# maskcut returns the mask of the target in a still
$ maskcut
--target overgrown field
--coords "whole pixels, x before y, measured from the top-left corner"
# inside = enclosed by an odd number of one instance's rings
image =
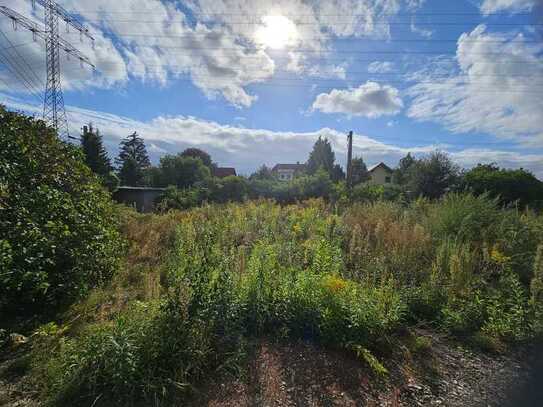
[[[157,405],[182,398],[209,375],[227,372],[237,375],[251,338],[267,335],[281,339],[303,338],[349,352],[365,361],[379,376],[388,374],[379,360],[391,352],[401,333],[418,323],[451,333],[468,342],[497,352],[542,334],[543,307],[543,217],[530,212],[499,208],[497,202],[484,197],[452,194],[437,202],[419,200],[407,206],[395,203],[360,204],[343,208],[331,207],[319,200],[283,207],[269,201],[212,206],[161,215],[123,214],[123,232],[128,241],[125,264],[108,287],[92,291],[87,299],[71,308],[62,323],[42,326],[33,339],[33,372],[45,397],[57,405],[98,405],[111,401],[121,406],[144,400],[144,405]]]

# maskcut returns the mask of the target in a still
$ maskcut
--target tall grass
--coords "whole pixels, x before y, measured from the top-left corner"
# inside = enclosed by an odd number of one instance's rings
[[[109,292],[104,291],[73,308],[70,317],[85,314],[78,321],[41,330],[36,341],[36,375],[42,377],[43,390],[54,403],[85,405],[108,400],[124,406],[141,399],[155,405],[181,398],[211,371],[237,371],[249,338],[264,335],[307,339],[353,352],[383,373],[376,358],[404,325],[423,321],[463,338],[473,338],[503,347],[507,343],[525,340],[541,334],[541,266],[541,248],[536,260],[536,246],[543,243],[541,216],[499,208],[496,202],[483,196],[451,195],[438,202],[419,201],[409,206],[380,202],[350,207],[339,215],[320,200],[282,207],[270,201],[204,207],[182,212],[151,216],[130,215],[125,221],[124,232],[131,244],[124,272],[119,273]]]

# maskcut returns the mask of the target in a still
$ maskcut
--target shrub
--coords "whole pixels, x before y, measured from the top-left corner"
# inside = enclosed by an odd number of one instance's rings
[[[512,170],[500,168],[493,164],[485,165],[479,165],[468,171],[464,175],[464,179],[465,187],[470,190],[475,194],[489,193],[491,196],[496,197],[504,204],[511,204],[517,202],[522,206],[528,206],[539,208],[543,207],[543,182],[539,181],[533,174],[523,169]]]
[[[82,295],[90,288],[101,284],[109,278],[116,268],[119,255],[119,236],[117,231],[114,210],[108,194],[101,186],[98,180],[83,163],[82,155],[76,147],[58,140],[55,134],[40,121],[7,111],[0,106],[0,228],[2,232],[0,243],[0,308],[22,311],[66,303]]]
[[[497,206],[497,201],[489,198],[485,194],[477,197],[469,194],[463,194],[453,193],[447,195],[438,203],[431,206],[428,216],[428,225],[434,236],[439,239],[454,238],[463,241],[483,241],[486,239],[494,239],[496,236],[488,236],[489,232],[492,233],[495,231],[494,227],[502,215]]]

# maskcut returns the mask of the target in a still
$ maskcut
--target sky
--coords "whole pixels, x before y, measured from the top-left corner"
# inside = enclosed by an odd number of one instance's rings
[[[507,168],[526,168],[543,180],[543,0],[272,0],[56,0],[59,4],[80,20],[95,39],[94,43],[60,23],[60,35],[96,65],[94,70],[61,52],[62,84],[71,136],[79,135],[84,124],[91,122],[99,129],[111,157],[116,156],[120,140],[135,131],[144,139],[154,164],[164,155],[177,153],[190,146],[207,150],[220,166],[234,166],[240,174],[249,174],[263,164],[305,162],[315,140],[320,136],[330,139],[339,164],[346,165],[347,132],[353,130],[353,155],[362,156],[368,166],[382,161],[393,167],[408,152],[420,157],[435,150],[445,151],[465,169],[480,163],[494,163]],[[45,43],[0,13],[0,102],[9,108],[41,116],[46,77]],[[1,4],[43,25],[43,8],[29,0],[0,0]]]

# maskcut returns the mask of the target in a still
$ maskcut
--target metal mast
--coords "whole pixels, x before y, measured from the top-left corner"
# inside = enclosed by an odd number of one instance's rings
[[[59,137],[64,138],[69,137],[68,126],[61,85],[59,35],[59,17],[54,8],[55,3],[51,0],[46,0],[46,4],[44,5],[45,25],[47,35],[45,41],[46,47],[47,73],[46,92],[45,90],[43,117],[45,121],[51,124],[57,131]]]
[[[59,35],[59,26],[60,20],[65,21],[67,32],[70,27],[79,32],[82,41],[84,35],[94,43],[94,39],[80,22],[67,11],[52,0],[32,0],[33,7],[37,3],[44,8],[44,29],[42,29],[32,20],[4,6],[0,6],[0,13],[5,15],[11,19],[15,30],[20,25],[33,33],[34,40],[38,37],[45,40],[46,50],[46,57],[47,77],[43,111],[43,119],[57,130],[59,137],[69,138],[67,118],[64,103],[61,84],[60,51],[64,51],[68,57],[73,56],[79,59],[81,65],[88,64],[94,69],[95,67],[88,58]]]

